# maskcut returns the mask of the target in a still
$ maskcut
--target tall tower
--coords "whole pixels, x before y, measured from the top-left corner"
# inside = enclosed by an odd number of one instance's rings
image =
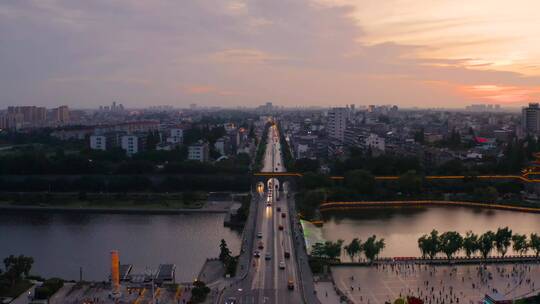
[[[328,120],[327,124],[328,134],[330,138],[336,139],[342,142],[344,141],[344,134],[346,127],[347,123],[348,113],[349,112],[348,108],[342,107],[337,107],[331,109],[328,113]]]
[[[540,132],[540,107],[538,103],[530,103],[528,107],[522,109],[522,129],[524,134],[529,134],[533,135],[538,136]]]
[[[119,259],[119,252],[116,250],[112,250],[111,253],[111,279],[112,295],[115,296],[119,296],[120,294],[120,285],[119,268],[120,264]]]

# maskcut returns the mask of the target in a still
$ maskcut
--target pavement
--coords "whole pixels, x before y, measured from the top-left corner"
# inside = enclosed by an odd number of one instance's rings
[[[331,268],[333,278],[337,287],[356,304],[382,304],[386,301],[393,301],[401,296],[416,296],[424,299],[426,303],[477,303],[482,300],[485,295],[496,290],[510,298],[519,298],[532,295],[540,292],[540,264],[505,264],[473,265],[438,266],[428,265],[402,264],[394,267],[390,265],[378,266],[337,266]]]
[[[336,293],[335,287],[331,281],[323,281],[319,282],[315,282],[315,288],[319,299],[322,304],[338,304],[345,303],[340,300],[340,297],[337,292]]]
[[[302,295],[303,287],[299,267],[297,263],[296,242],[301,243],[298,237],[297,220],[292,216],[290,198],[287,198],[288,189],[275,180],[271,180],[265,186],[265,191],[255,194],[253,201],[254,207],[250,214],[253,218],[249,219],[244,232],[243,243],[244,253],[240,256],[238,279],[231,282],[219,298],[218,303],[223,303],[226,299],[233,298],[239,303],[272,303],[279,304],[292,303],[296,304],[305,302]],[[268,142],[262,172],[285,172],[277,128],[273,126],[268,133]],[[286,285],[289,280],[293,281],[294,290],[289,290]],[[261,256],[257,258],[253,256],[255,250],[259,251]],[[286,251],[290,253],[290,258],[283,257]],[[279,265],[282,261],[286,265],[283,270]],[[263,249],[258,249],[260,243]],[[260,231],[261,237],[256,236]],[[269,259],[264,258],[268,253]],[[281,231],[278,226],[284,227]]]
[[[9,303],[12,304],[26,304],[30,302],[30,299],[28,295],[31,294],[31,296],[34,292],[34,290],[36,287],[35,283],[33,286],[29,288],[26,292],[24,292],[16,298]]]

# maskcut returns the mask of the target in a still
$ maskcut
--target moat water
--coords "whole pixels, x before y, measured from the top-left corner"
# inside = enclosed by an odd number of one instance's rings
[[[389,257],[420,256],[420,252],[418,248],[418,238],[436,228],[441,233],[448,231],[457,231],[463,235],[470,230],[479,235],[489,230],[495,231],[500,227],[508,226],[514,233],[528,234],[535,233],[540,234],[540,214],[500,210],[459,207],[404,207],[400,208],[366,209],[353,212],[339,212],[326,215],[323,228],[316,233],[323,239],[335,241],[342,238],[346,244],[356,237],[364,241],[372,234],[385,239],[386,247],[380,256]],[[344,256],[344,262],[350,259]],[[513,254],[511,248],[508,254]]]

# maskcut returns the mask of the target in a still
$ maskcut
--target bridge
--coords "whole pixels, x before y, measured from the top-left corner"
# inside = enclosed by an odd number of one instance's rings
[[[282,150],[278,128],[277,124],[271,124],[269,128],[266,149],[264,156],[262,172],[254,174],[252,192],[254,194],[249,216],[244,231],[244,239],[237,272],[238,281],[225,290],[222,296],[218,299],[219,303],[247,303],[274,304],[319,303],[314,292],[313,280],[309,266],[305,247],[298,220],[295,215],[294,197],[291,193],[295,186],[297,179],[302,175],[286,172],[283,161]]]

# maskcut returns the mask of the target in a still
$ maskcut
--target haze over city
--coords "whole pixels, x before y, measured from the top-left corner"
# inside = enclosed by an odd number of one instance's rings
[[[0,304],[514,304],[540,304],[540,29],[538,1],[316,0],[0,0]]]
[[[520,107],[540,97],[540,28],[536,14],[539,4],[535,1],[496,2],[492,1],[384,1],[336,0],[232,1],[72,1],[41,0],[37,1],[3,1],[0,5],[0,106],[30,104],[49,107],[65,104],[75,108],[91,108],[116,99],[131,107],[167,104],[180,107],[195,103],[205,106],[253,106],[269,100],[277,105],[298,106],[334,106],[348,104],[394,104],[404,107],[460,107],[473,103],[493,103],[514,107]]]

